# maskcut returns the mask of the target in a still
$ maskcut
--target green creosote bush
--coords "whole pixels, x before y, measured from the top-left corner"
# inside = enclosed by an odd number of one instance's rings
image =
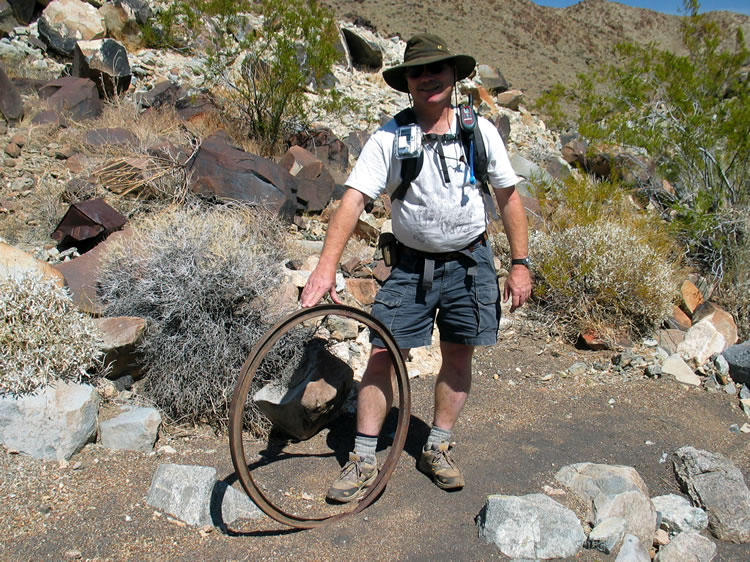
[[[218,429],[225,429],[232,393],[242,365],[254,344],[284,312],[277,306],[275,292],[282,282],[280,265],[284,257],[284,228],[281,222],[262,211],[240,206],[226,206],[207,209],[197,208],[167,211],[134,223],[128,236],[107,246],[100,270],[100,296],[108,316],[126,315],[144,317],[147,321],[147,329],[139,349],[145,373],[144,393],[176,423],[207,423]],[[302,357],[308,335],[304,330],[297,330],[273,347],[256,376],[254,388],[259,389],[265,382],[290,380]],[[257,437],[268,435],[269,423],[252,403],[245,410],[245,424]]]
[[[99,333],[90,317],[76,309],[66,288],[60,287],[52,280],[33,274],[27,274],[17,278],[0,278],[0,310],[4,319],[0,325],[0,394],[19,396],[29,394],[58,381],[73,382],[77,383],[89,380],[102,373],[102,344]]]
[[[205,22],[210,29],[209,36],[211,43],[208,62],[209,76],[220,81],[227,87],[233,101],[248,125],[250,136],[260,142],[266,154],[273,154],[283,134],[305,122],[305,91],[310,88],[324,90],[323,83],[338,55],[336,49],[339,36],[332,11],[315,0],[259,0],[255,2],[231,2],[227,0],[213,0],[199,5],[206,17]],[[344,101],[329,87],[330,107],[340,107]],[[249,14],[260,17],[260,25],[252,27]]]
[[[573,89],[557,86],[540,99],[539,109],[550,114],[558,127],[565,123],[561,107],[564,101],[578,106],[578,116],[575,123],[580,133],[594,142],[609,142],[646,149],[660,174],[674,186],[675,195],[662,192],[650,194],[652,203],[663,211],[689,262],[720,281],[726,277],[726,286],[735,284],[742,265],[736,258],[748,244],[749,234],[742,221],[750,211],[750,80],[741,72],[750,55],[740,28],[733,37],[705,16],[698,14],[700,4],[695,0],[685,0],[684,4],[683,40],[689,54],[681,56],[654,47],[622,44],[615,48],[615,63],[596,75],[581,76]]]
[[[534,298],[546,312],[553,314],[566,335],[571,338],[588,329],[593,329],[603,337],[614,340],[620,335],[639,336],[649,334],[662,323],[671,312],[677,292],[675,261],[659,244],[649,244],[650,234],[635,226],[604,219],[589,224],[570,227],[558,232],[536,234],[531,237],[530,244],[535,281]]]

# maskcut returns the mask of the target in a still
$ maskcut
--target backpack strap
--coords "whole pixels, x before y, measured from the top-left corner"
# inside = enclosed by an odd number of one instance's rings
[[[459,127],[465,154],[470,158],[474,176],[481,186],[484,198],[490,217],[494,219],[499,218],[490,187],[489,182],[487,150],[478,123],[478,117],[473,108],[472,98],[470,95],[468,104],[459,106]]]
[[[418,157],[401,159],[401,182],[390,197],[392,201],[403,199],[411,183],[419,174],[422,168],[424,156],[422,152]],[[416,116],[412,107],[408,107],[398,113],[394,117],[396,124],[400,127],[416,123]]]

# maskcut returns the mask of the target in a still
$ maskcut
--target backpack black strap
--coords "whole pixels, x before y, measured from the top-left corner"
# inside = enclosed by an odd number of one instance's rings
[[[491,191],[489,187],[488,160],[486,149],[481,132],[475,135],[476,128],[466,129],[460,125],[460,134],[464,149],[464,153],[468,156],[473,147],[473,153],[474,173],[477,180],[481,185],[486,194],[491,197],[487,198],[491,207],[491,214],[496,214],[491,196]],[[412,182],[419,174],[423,165],[424,153],[418,157],[401,159],[401,182],[391,195],[391,201],[403,199]],[[399,127],[416,123],[416,116],[412,107],[408,107],[396,114],[394,119]],[[468,106],[470,108],[476,122],[477,116],[470,102]],[[459,115],[462,109],[460,105]]]
[[[390,197],[392,201],[403,199],[411,183],[419,174],[422,168],[424,156],[422,152],[418,157],[401,159],[401,182]],[[397,125],[400,127],[416,123],[416,116],[412,107],[408,107],[398,113],[394,117]]]

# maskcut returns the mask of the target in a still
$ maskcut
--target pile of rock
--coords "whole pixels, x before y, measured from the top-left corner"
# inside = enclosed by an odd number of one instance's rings
[[[582,525],[575,513],[550,497],[564,495],[564,490],[546,487],[546,494],[532,494],[524,496],[489,496],[484,507],[476,518],[480,537],[495,544],[503,554],[511,558],[530,559],[566,558],[576,556],[582,548],[593,549],[617,556],[617,560],[677,562],[687,559],[706,561],[713,560],[717,545],[700,533],[707,529],[719,540],[741,543],[750,542],[750,493],[739,470],[724,456],[683,446],[674,453],[673,462],[677,480],[690,499],[674,494],[650,498],[647,486],[633,467],[583,463],[562,467],[555,478],[590,507]]]

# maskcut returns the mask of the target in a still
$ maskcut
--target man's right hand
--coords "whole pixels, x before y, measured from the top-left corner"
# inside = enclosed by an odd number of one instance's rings
[[[301,299],[301,304],[303,308],[315,306],[326,293],[329,293],[334,303],[339,304],[343,304],[337,294],[336,289],[335,270],[332,272],[324,270],[319,265],[311,274],[302,292]]]

